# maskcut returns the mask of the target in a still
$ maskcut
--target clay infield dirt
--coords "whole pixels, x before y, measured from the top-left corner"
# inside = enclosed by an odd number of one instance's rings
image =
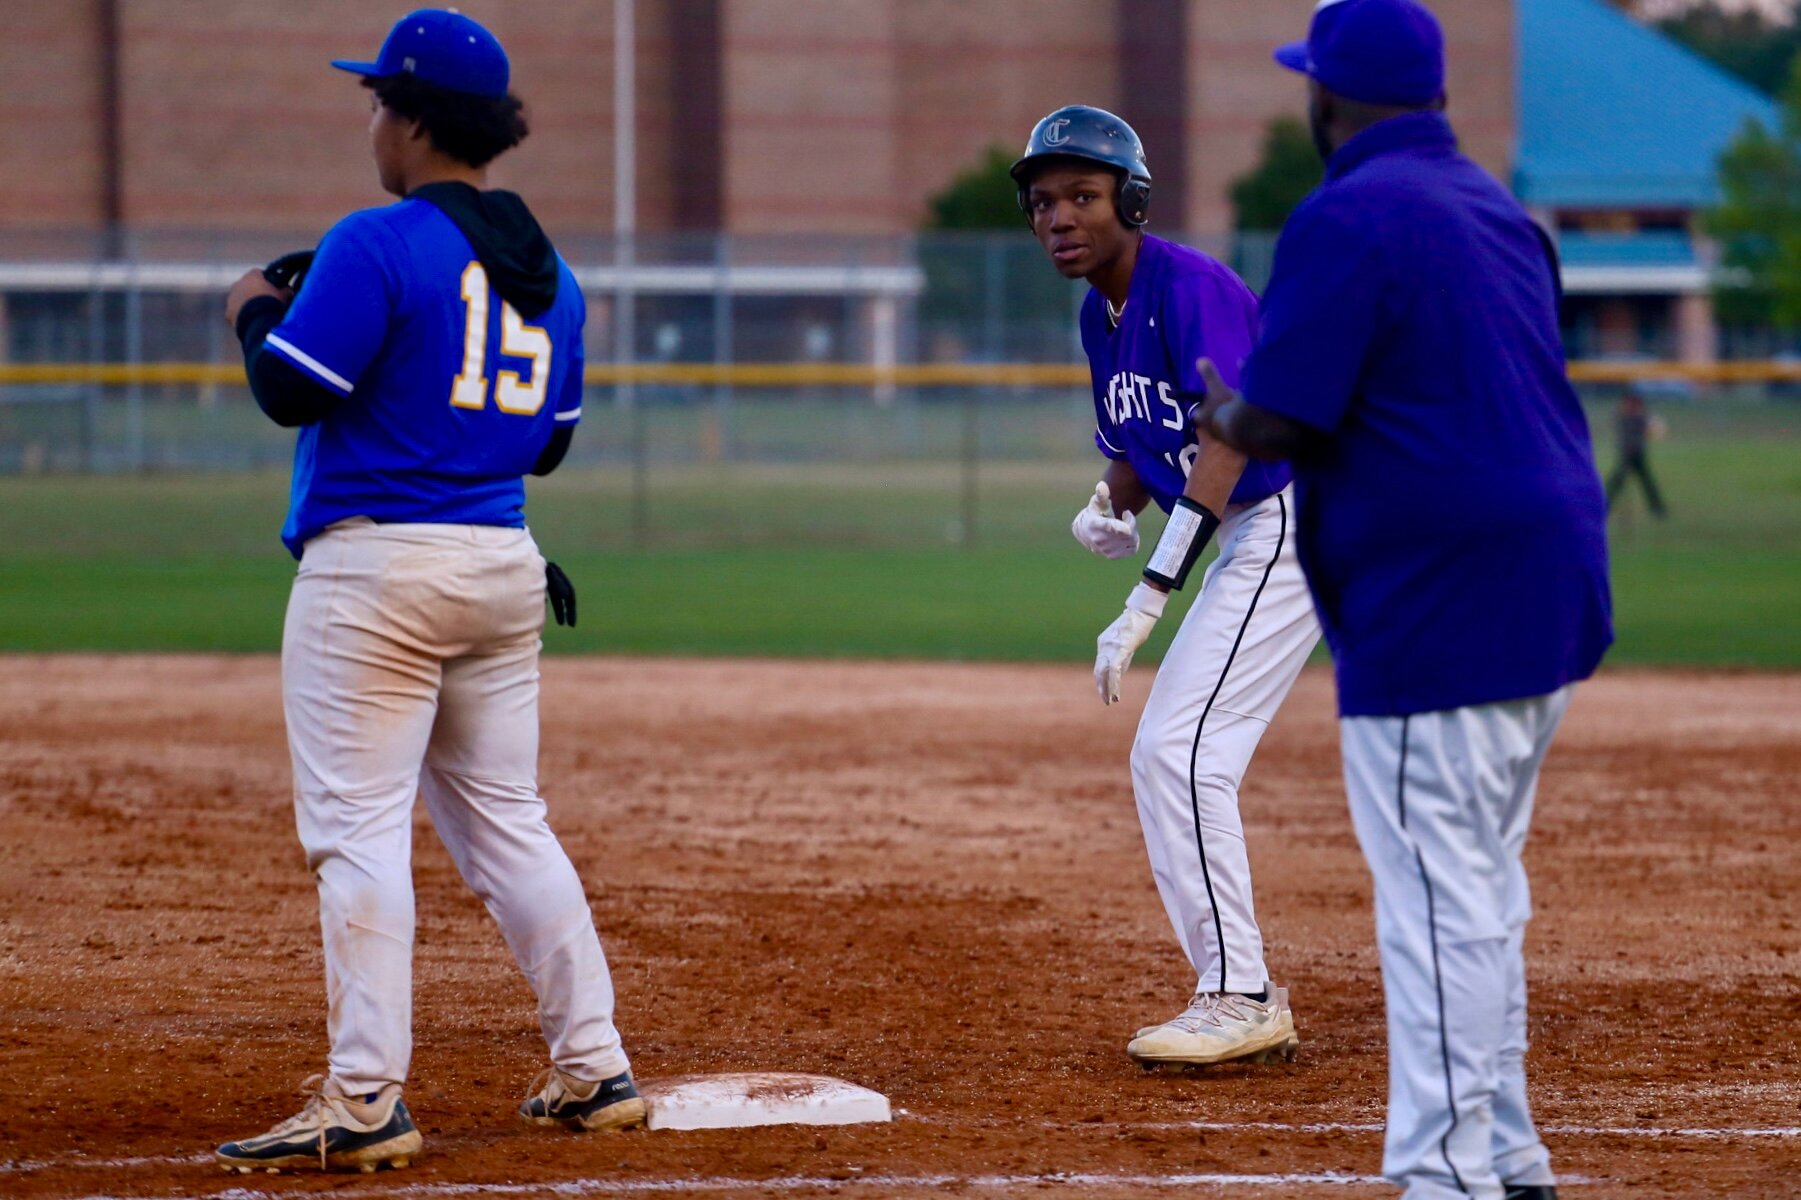
[[[1147,1077],[1121,1053],[1133,1028],[1179,1011],[1191,983],[1164,922],[1140,844],[1124,761],[1148,674],[1132,676],[1126,713],[1098,706],[1083,668],[552,660],[546,663],[543,785],[557,826],[587,882],[620,992],[619,1020],[640,1078],[761,1068],[829,1073],[880,1089],[902,1113],[890,1126],[579,1136],[517,1128],[509,1115],[543,1057],[529,995],[492,926],[419,818],[416,1052],[408,1096],[427,1141],[415,1167],[378,1176],[226,1177],[205,1156],[215,1142],[259,1131],[298,1108],[294,1085],[324,1064],[324,1011],[314,895],[292,828],[276,664],[271,658],[9,658],[0,663],[0,1195],[11,1197],[710,1195],[1376,1197],[1386,1060],[1367,877],[1344,814],[1328,675],[1310,671],[1272,731],[1246,783],[1244,803],[1272,969],[1292,991],[1304,1048],[1296,1064]],[[1540,913],[1530,935],[1534,1102],[1571,1197],[1790,1197],[1801,1187],[1801,676],[1613,673],[1582,690],[1548,766],[1529,858]]]

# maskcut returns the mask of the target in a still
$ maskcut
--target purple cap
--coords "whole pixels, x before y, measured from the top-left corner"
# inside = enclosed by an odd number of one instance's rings
[[[1445,51],[1443,29],[1432,12],[1416,0],[1320,0],[1306,41],[1282,46],[1273,55],[1279,64],[1315,79],[1330,92],[1350,100],[1383,105],[1426,105],[1445,93]]]
[[[454,10],[422,9],[406,15],[392,28],[374,61],[333,60],[331,66],[378,80],[406,75],[448,90],[497,99],[506,95],[510,77],[509,59],[497,38],[482,25]]]

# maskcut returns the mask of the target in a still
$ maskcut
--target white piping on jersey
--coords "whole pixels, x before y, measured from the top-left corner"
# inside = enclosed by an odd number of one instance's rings
[[[1107,448],[1115,453],[1125,453],[1118,447],[1114,446],[1106,436],[1104,432],[1097,427],[1097,435],[1101,441]]]
[[[554,420],[558,422],[570,422],[579,420],[582,415],[582,408],[578,407],[575,409],[567,411],[562,411],[555,413]]]
[[[283,353],[296,363],[348,395],[354,389],[352,383],[320,362],[283,339],[271,333],[266,336],[265,345],[272,346]]]

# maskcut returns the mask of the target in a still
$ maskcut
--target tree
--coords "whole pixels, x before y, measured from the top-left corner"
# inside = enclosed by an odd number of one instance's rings
[[[1018,229],[1022,218],[1016,199],[1016,185],[1009,172],[1015,157],[999,146],[991,146],[977,162],[957,175],[947,186],[930,199],[927,227],[936,230],[961,230]]]
[[[1781,127],[1772,131],[1753,118],[1720,158],[1719,173],[1723,202],[1708,218],[1709,229],[1722,245],[1722,281],[1715,289],[1721,317],[1731,323],[1773,323],[1788,329],[1801,328],[1801,65],[1798,61],[1781,99]]]
[[[1017,203],[1017,186],[1009,172],[1016,155],[993,145],[928,201],[925,235],[918,242],[918,257],[926,276],[926,288],[919,310],[918,324],[929,354],[974,355],[1003,359],[1061,350],[1066,343],[1072,311],[1071,286],[1058,275],[1030,231]]]
[[[1297,205],[1323,181],[1323,166],[1307,126],[1296,118],[1284,116],[1272,121],[1265,134],[1262,160],[1256,168],[1232,183],[1230,193],[1235,212],[1235,227],[1241,231],[1272,232],[1279,230]]]
[[[1727,9],[1716,0],[1707,0],[1656,22],[1657,27],[1701,56],[1767,94],[1776,95],[1788,80],[1791,65],[1801,50],[1801,30],[1792,11],[1782,20],[1775,20],[1758,8]]]

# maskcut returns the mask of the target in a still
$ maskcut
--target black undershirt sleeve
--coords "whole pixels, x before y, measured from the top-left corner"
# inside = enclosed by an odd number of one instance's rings
[[[546,476],[556,469],[564,458],[570,446],[574,430],[573,424],[561,424],[555,428],[551,438],[539,456],[530,473],[534,476]]]
[[[282,355],[265,351],[264,342],[268,334],[285,316],[286,306],[279,298],[264,295],[254,298],[244,305],[237,318],[236,331],[244,351],[246,373],[253,396],[266,415],[279,426],[291,428],[314,423],[324,418],[342,398],[338,393],[306,373]]]

